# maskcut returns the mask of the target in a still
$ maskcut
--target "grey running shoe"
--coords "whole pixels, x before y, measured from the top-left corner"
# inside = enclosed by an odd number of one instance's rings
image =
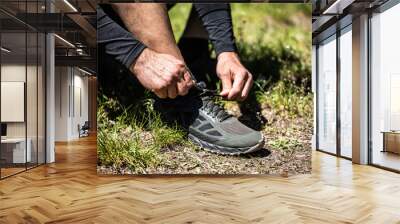
[[[168,105],[169,110],[164,106],[162,107],[158,106],[164,114],[168,111],[174,111],[174,118],[180,117],[180,123],[188,132],[188,136],[190,140],[204,149],[204,150],[220,154],[229,155],[237,155],[244,154],[256,151],[260,149],[264,146],[264,138],[260,132],[249,128],[243,124],[236,118],[229,114],[219,105],[214,102],[214,98],[218,95],[214,91],[206,89],[204,82],[200,82],[195,85],[196,89],[196,93],[179,99],[164,101],[164,105]]]
[[[214,102],[215,92],[205,89],[200,82],[197,86],[198,89],[203,92],[199,94],[201,102],[201,106],[196,114],[197,115],[193,122],[189,126],[189,139],[203,148],[208,151],[220,154],[235,155],[244,154],[256,151],[260,149],[264,146],[264,139],[261,133],[249,128],[243,124],[236,118],[229,114],[219,105]]]

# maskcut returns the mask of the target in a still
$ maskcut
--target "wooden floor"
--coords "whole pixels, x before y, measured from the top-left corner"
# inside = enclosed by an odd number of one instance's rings
[[[373,155],[373,160],[374,164],[380,165],[382,166],[391,168],[396,170],[400,170],[400,155],[398,154],[393,153],[389,152],[383,152],[376,150]]]
[[[25,167],[21,168],[17,168],[11,167],[13,168],[6,167],[8,168],[1,168],[1,177],[6,177],[17,173],[22,172],[26,170]]]
[[[400,175],[372,167],[352,165],[349,161],[315,152],[313,159],[313,174],[296,176],[288,178],[272,176],[210,177],[130,177],[125,176],[101,177],[96,175],[96,143],[94,138],[87,138],[81,141],[57,145],[57,163],[43,166],[4,180],[0,181],[0,223],[184,223],[375,223],[400,223]]]

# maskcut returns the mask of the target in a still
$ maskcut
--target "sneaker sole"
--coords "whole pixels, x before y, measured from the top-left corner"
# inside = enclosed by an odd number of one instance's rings
[[[190,141],[199,146],[206,151],[222,155],[241,155],[251,153],[259,150],[263,148],[265,142],[264,137],[255,145],[250,147],[240,148],[234,148],[219,146],[202,140],[196,137],[191,134],[188,135]]]

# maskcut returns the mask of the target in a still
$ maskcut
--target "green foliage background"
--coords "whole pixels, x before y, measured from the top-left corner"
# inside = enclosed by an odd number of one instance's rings
[[[241,59],[250,71],[257,79],[269,82],[283,81],[292,83],[302,87],[308,91],[311,85],[311,4],[277,4],[255,3],[231,3],[234,32]],[[169,12],[172,26],[176,40],[178,41],[182,34],[186,24],[192,5],[191,3],[182,3],[174,6]],[[264,83],[263,87],[271,86]]]

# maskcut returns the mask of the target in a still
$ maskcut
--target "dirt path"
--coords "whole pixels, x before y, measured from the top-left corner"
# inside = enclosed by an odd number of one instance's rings
[[[266,139],[266,144],[265,148],[252,154],[240,156],[227,156],[219,155],[207,152],[195,146],[178,146],[161,149],[161,155],[162,161],[159,166],[152,168],[147,168],[145,172],[148,174],[276,174],[284,176],[311,172],[311,147],[312,125],[311,119],[297,118],[291,118],[281,115],[276,115],[266,108],[262,108],[262,117],[267,121],[262,131]],[[119,173],[126,174],[134,174],[129,169],[125,169],[117,171],[111,167],[98,167],[99,174],[115,174]],[[237,108],[230,108],[230,112],[239,117],[241,115]],[[245,116],[241,116],[241,120],[253,122],[255,118],[250,118]]]

